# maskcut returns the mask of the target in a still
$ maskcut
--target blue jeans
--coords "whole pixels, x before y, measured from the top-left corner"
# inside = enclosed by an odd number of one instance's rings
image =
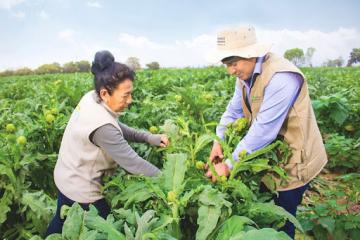
[[[71,206],[76,202],[68,198],[59,191],[58,190],[57,208],[56,213],[54,217],[50,223],[47,230],[46,235],[47,236],[54,233],[61,233],[62,229],[65,219],[61,219],[60,216],[60,211],[62,206],[65,205]],[[99,215],[105,219],[110,212],[110,208],[106,202],[104,198],[92,203],[95,206],[99,213]],[[81,207],[85,210],[88,210],[90,204],[87,204],[79,203]]]
[[[286,191],[278,191],[278,197],[274,196],[273,199],[276,205],[283,207],[283,208],[291,214],[296,217],[296,213],[298,205],[300,205],[303,197],[304,192],[305,192],[309,185],[309,183],[299,188],[298,188]],[[294,239],[295,233],[295,227],[291,222],[287,221],[285,225],[280,229],[280,231],[284,231],[286,233],[293,239]],[[260,188],[260,192],[263,192],[268,191],[264,184],[261,184]]]

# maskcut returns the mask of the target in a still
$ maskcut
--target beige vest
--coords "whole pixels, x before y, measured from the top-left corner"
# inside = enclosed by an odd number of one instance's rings
[[[111,174],[116,167],[116,162],[109,157],[105,152],[91,142],[89,138],[91,133],[99,127],[109,123],[113,125],[121,131],[118,123],[116,114],[109,109],[105,104],[101,102],[94,91],[90,91],[84,95],[73,112],[67,125],[62,139],[58,159],[54,171],[54,178],[57,188],[67,197],[74,201],[81,203],[91,203],[103,198],[101,191],[101,179],[104,174]]]
[[[292,150],[292,155],[287,164],[283,167],[288,174],[290,180],[285,183],[274,177],[278,186],[277,190],[281,191],[294,189],[303,186],[320,173],[327,162],[327,157],[320,132],[318,128],[308,91],[308,86],[305,77],[299,69],[287,60],[270,53],[266,55],[262,68],[262,72],[258,75],[250,92],[250,103],[251,113],[245,103],[246,92],[245,87],[242,82],[238,81],[243,94],[242,105],[245,117],[251,121],[255,118],[260,109],[264,95],[264,90],[272,78],[275,73],[282,72],[292,72],[301,75],[304,81],[298,97],[293,106],[290,110],[281,128],[279,133],[289,145]]]

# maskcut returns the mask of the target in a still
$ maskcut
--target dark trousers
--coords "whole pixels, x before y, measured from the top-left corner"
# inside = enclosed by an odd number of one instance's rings
[[[273,198],[276,205],[283,207],[283,208],[291,214],[296,217],[296,213],[298,205],[300,205],[303,197],[304,192],[305,192],[309,185],[309,183],[299,188],[298,188],[286,191],[279,191],[277,196]],[[286,233],[293,239],[294,239],[295,233],[295,227],[291,222],[287,221],[286,223],[280,230],[285,232]],[[269,190],[262,184],[260,188],[260,192],[264,192]]]
[[[56,213],[54,217],[50,223],[47,230],[46,235],[47,236],[54,233],[61,233],[62,229],[65,219],[61,219],[60,216],[60,211],[62,206],[65,205],[72,206],[75,202],[72,200],[68,198],[59,191],[58,190],[57,208]],[[92,203],[95,206],[99,213],[99,215],[105,219],[110,212],[110,208],[106,202],[104,198]],[[87,204],[79,203],[81,207],[85,210],[88,210],[90,204]]]

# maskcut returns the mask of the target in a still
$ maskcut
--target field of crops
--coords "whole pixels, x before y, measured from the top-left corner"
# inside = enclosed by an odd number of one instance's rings
[[[222,179],[214,184],[204,176],[203,163],[207,161],[214,137],[215,127],[233,92],[235,79],[227,75],[225,69],[220,68],[143,70],[138,73],[135,83],[133,104],[119,119],[131,127],[169,134],[171,145],[164,150],[142,144],[131,144],[139,154],[163,170],[161,176],[150,178],[129,175],[119,168],[114,176],[105,179],[105,195],[112,208],[112,212],[106,220],[98,216],[94,207],[85,213],[78,204],[61,212],[67,216],[62,235],[51,235],[48,239],[213,239],[221,240],[236,239],[289,239],[285,233],[276,231],[289,219],[297,226],[297,239],[358,239],[360,231],[360,67],[338,68],[303,68],[309,82],[310,94],[329,157],[329,162],[321,176],[313,180],[295,219],[281,208],[269,202],[270,193],[259,193],[260,179],[270,173],[285,177],[279,165],[286,160],[287,146],[278,141],[268,147],[248,156],[243,156],[241,165],[236,166],[229,179]],[[70,115],[83,94],[92,89],[92,75],[74,73],[0,78],[0,239],[41,239],[55,210],[56,202],[56,191],[52,175],[63,132]],[[227,131],[228,138],[222,144],[226,157],[246,130],[246,123],[239,122]]]

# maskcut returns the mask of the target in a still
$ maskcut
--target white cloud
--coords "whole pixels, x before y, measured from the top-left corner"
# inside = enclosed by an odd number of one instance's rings
[[[39,17],[45,20],[49,19],[49,15],[46,11],[43,10],[39,13]]]
[[[16,18],[20,19],[24,19],[26,16],[24,12],[22,11],[16,11],[18,12],[13,12],[12,15],[13,16]]]
[[[33,55],[26,58],[21,58],[21,63],[18,56],[13,62],[5,61],[0,61],[2,68],[22,66],[37,66],[44,63],[56,61],[61,63],[74,60],[86,59],[92,61],[96,51],[107,49],[114,54],[116,61],[125,62],[128,57],[138,57],[142,66],[150,62],[155,61],[159,62],[162,67],[183,67],[190,66],[194,67],[205,66],[210,64],[205,58],[216,48],[216,34],[211,32],[200,34],[192,38],[165,42],[159,42],[144,36],[139,36],[128,33],[121,33],[116,40],[103,39],[102,42],[94,41],[84,41],[79,33],[71,28],[58,31],[58,38],[62,40],[64,44],[60,44],[57,52],[49,52],[49,56],[42,56],[37,60]],[[314,30],[303,31],[284,29],[267,29],[256,26],[258,42],[269,42],[274,44],[272,51],[282,56],[287,49],[298,47],[305,51],[308,47],[315,47],[316,51],[313,57],[313,65],[318,66],[328,59],[334,59],[342,56],[345,61],[347,61],[352,48],[360,48],[360,34],[359,30],[350,28],[342,28],[329,32]]]
[[[25,1],[26,0],[1,0],[0,3],[0,9],[10,10],[11,9],[17,5],[18,5]]]
[[[153,61],[159,61],[161,65],[182,67],[187,66],[201,66],[209,64],[208,58],[209,54],[215,50],[216,34],[213,33],[203,34],[188,40],[177,40],[171,43],[160,43],[151,40],[144,36],[135,36],[128,33],[122,33],[119,37],[120,44],[118,47],[123,58],[134,56],[139,57],[143,65],[148,62]],[[305,53],[307,48],[314,47],[316,50],[312,60],[313,65],[318,66],[328,59],[334,59],[340,57],[347,60],[352,49],[360,47],[359,41],[360,37],[360,33],[358,30],[349,28],[340,28],[334,31],[328,32],[313,30],[302,31],[285,29],[279,30],[266,29],[257,27],[257,39],[261,42],[273,43],[272,51],[281,55],[288,49],[297,47],[303,49]]]
[[[119,36],[119,39],[120,43],[124,44],[131,47],[138,48],[144,48],[157,49],[166,48],[166,46],[164,45],[162,45],[152,41],[145,37],[140,36],[136,36],[129,34],[125,33],[121,33]]]
[[[328,59],[334,59],[341,56],[343,59],[347,60],[352,49],[353,48],[360,48],[360,33],[358,30],[349,28],[340,28],[334,31],[326,32],[315,30],[299,31],[286,29],[280,30],[273,30],[259,29],[258,34],[258,39],[267,42],[274,43],[273,51],[281,55],[288,49],[297,47],[303,49],[305,53],[307,48],[312,47],[316,49],[312,61],[314,65],[320,65]]]
[[[74,36],[76,32],[72,29],[65,29],[59,32],[58,33],[58,37],[66,42],[74,42]]]
[[[92,2],[88,2],[85,4],[89,7],[98,8],[102,8],[102,6],[99,2],[95,1],[90,1]]]

